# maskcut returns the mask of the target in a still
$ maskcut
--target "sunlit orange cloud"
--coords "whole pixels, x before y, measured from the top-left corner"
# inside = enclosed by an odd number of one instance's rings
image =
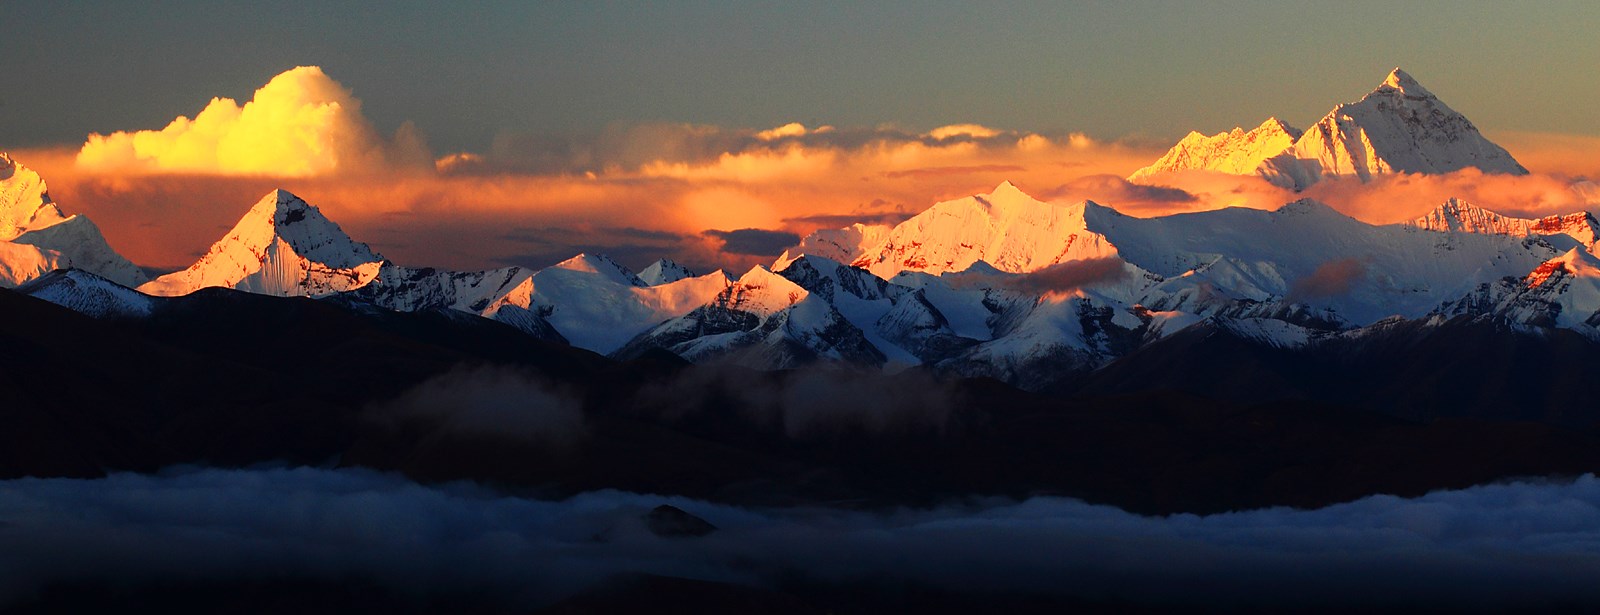
[[[1146,206],[1125,211],[1133,215],[1146,216],[1208,210],[1233,206],[1272,210],[1289,201],[1301,198],[1316,199],[1347,215],[1369,223],[1386,224],[1412,220],[1423,215],[1450,198],[1459,198],[1503,214],[1532,217],[1589,210],[1600,204],[1599,195],[1567,176],[1538,173],[1521,176],[1487,174],[1471,168],[1443,175],[1380,175],[1365,183],[1353,178],[1326,179],[1299,193],[1273,185],[1259,177],[1195,171],[1166,174],[1151,179],[1149,183],[1181,190],[1195,197],[1192,201],[1153,202]]]
[[[90,135],[77,154],[76,165],[85,170],[119,173],[192,173],[302,177],[342,172],[370,171],[396,164],[413,164],[431,159],[414,128],[406,124],[392,143],[380,138],[361,112],[361,102],[316,66],[302,66],[279,74],[255,92],[253,99],[241,105],[229,98],[214,98],[193,118],[179,116],[162,129]]]
[[[1462,197],[1510,214],[1566,213],[1590,204],[1568,178],[1594,165],[1585,141],[1542,134],[1509,140],[1518,156],[1539,175],[1513,178],[1465,172],[1434,178],[1386,177],[1368,184],[1344,180],[1322,182],[1300,195],[1255,178],[1200,172],[1174,174],[1139,186],[1121,178],[1158,157],[1165,148],[1133,141],[1102,141],[1080,134],[1039,135],[964,123],[921,132],[892,126],[732,128],[687,124],[618,124],[591,136],[502,135],[484,152],[457,152],[431,161],[413,130],[395,139],[380,139],[360,111],[360,101],[318,69],[288,71],[264,86],[244,105],[217,98],[192,120],[180,118],[162,130],[92,136],[79,147],[13,153],[44,175],[57,201],[71,213],[87,213],[101,226],[112,245],[141,265],[166,268],[186,266],[271,188],[285,188],[316,204],[354,236],[401,264],[467,269],[513,264],[545,265],[582,251],[608,253],[635,267],[664,255],[701,269],[723,267],[736,271],[771,260],[778,241],[855,222],[895,223],[942,200],[982,193],[1007,180],[1043,200],[1094,200],[1133,215],[1146,216],[1238,206],[1272,209],[1298,197],[1317,198],[1368,222],[1393,222],[1417,216],[1450,197]],[[262,145],[252,157],[227,154],[235,144],[274,136],[287,142]]]

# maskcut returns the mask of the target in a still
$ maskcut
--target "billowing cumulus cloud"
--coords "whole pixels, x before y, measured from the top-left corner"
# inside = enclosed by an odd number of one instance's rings
[[[361,102],[316,66],[301,66],[279,74],[255,92],[253,98],[242,105],[229,98],[213,98],[193,119],[181,115],[162,129],[90,135],[75,158],[78,166],[87,171],[125,173],[183,173],[301,177],[347,172],[368,172],[397,164],[413,166],[430,158],[414,126],[404,125],[391,143],[380,138],[361,112]]]
[[[1177,173],[1134,184],[1122,178],[1162,154],[1167,143],[1101,140],[1077,133],[1045,134],[960,123],[924,131],[888,125],[866,127],[785,125],[743,128],[677,123],[618,123],[591,134],[550,135],[502,134],[481,151],[455,152],[432,160],[415,129],[386,140],[367,122],[354,95],[317,69],[305,66],[279,75],[243,104],[218,98],[192,119],[180,118],[164,129],[95,135],[71,156],[49,151],[18,152],[23,162],[42,172],[65,209],[94,217],[113,245],[141,265],[163,268],[185,267],[267,190],[283,187],[319,206],[354,236],[399,263],[466,269],[515,264],[543,267],[580,252],[607,253],[636,268],[665,255],[699,270],[740,270],[770,262],[772,240],[855,223],[896,223],[940,201],[982,193],[1007,180],[1043,201],[1093,200],[1137,217],[1238,207],[1273,209],[1301,197],[1315,198],[1365,222],[1390,223],[1412,219],[1454,196],[1512,215],[1567,213],[1600,205],[1600,191],[1582,178],[1600,170],[1588,159],[1593,139],[1552,135],[1507,135],[1507,144],[1536,174],[1520,177],[1485,175],[1471,170],[1440,176],[1383,176],[1370,182],[1326,180],[1299,194],[1255,178],[1203,172]],[[768,230],[767,242],[755,247],[712,233]]]
[[[363,471],[306,469],[210,470],[154,476],[120,474],[97,480],[19,479],[0,483],[0,610],[53,583],[115,580],[125,586],[296,576],[346,583],[360,579],[405,596],[465,592],[519,610],[536,608],[621,573],[650,573],[768,587],[798,581],[849,586],[903,584],[953,591],[1023,592],[1160,608],[1202,605],[1257,610],[1425,605],[1444,609],[1567,608],[1598,604],[1600,480],[1588,475],[1569,483],[1515,483],[1441,492],[1414,499],[1378,496],[1315,510],[1267,509],[1203,516],[1146,517],[1063,498],[1038,497],[1023,501],[980,499],[926,509],[863,512],[833,509],[751,509],[677,498],[602,491],[555,502],[509,497],[466,485],[425,487],[391,476]],[[721,528],[702,538],[662,538],[647,532],[639,517],[662,502],[675,505]]]

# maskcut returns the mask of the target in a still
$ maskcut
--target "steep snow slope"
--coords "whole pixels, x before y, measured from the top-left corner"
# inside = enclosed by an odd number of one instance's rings
[[[776,273],[829,303],[895,365],[908,366],[922,363],[919,353],[925,337],[941,328],[942,318],[929,305],[927,310],[916,311],[912,306],[917,300],[911,297],[912,289],[891,284],[862,269],[847,266],[823,257],[805,255],[791,260]]]
[[[95,318],[130,318],[146,316],[150,314],[157,299],[88,272],[75,269],[66,269],[51,272],[18,287],[18,292],[51,302]]]
[[[1096,289],[1107,298],[1160,311],[1180,310],[1201,314],[1289,318],[1296,322],[1334,326],[1362,325],[1391,315],[1419,316],[1485,282],[1507,276],[1520,276],[1570,246],[1506,236],[1432,233],[1409,227],[1367,225],[1312,201],[1298,201],[1273,212],[1240,208],[1146,219],[1131,217],[1091,202],[1069,205],[1040,203],[1005,183],[991,194],[944,202],[894,228],[885,241],[854,263],[896,283],[916,288],[922,285],[893,277],[902,272],[948,273],[963,271],[982,261],[1008,272],[1034,272],[1061,263],[1118,256],[1131,266],[1123,277]],[[971,308],[946,310],[940,303],[945,291],[935,289],[926,295],[964,336],[980,339]]]
[[[691,270],[669,259],[662,258],[658,260],[639,272],[638,277],[648,285],[654,286],[696,276]]]
[[[655,324],[681,315],[710,300],[730,285],[727,277],[722,271],[650,287],[626,268],[601,255],[580,255],[532,274],[481,310],[482,315],[493,318],[503,310],[526,310],[548,320],[572,345],[602,353],[610,353]]]
[[[69,266],[69,261],[56,252],[28,245],[4,241],[0,241],[0,287],[8,288],[17,286],[56,269]]]
[[[1088,229],[1103,236],[1129,262],[1168,280],[1207,266],[1224,256],[1248,276],[1235,278],[1248,283],[1224,286],[1243,295],[1261,291],[1298,303],[1327,308],[1351,324],[1362,325],[1391,315],[1422,316],[1444,301],[1458,297],[1483,281],[1522,275],[1559,252],[1546,243],[1504,236],[1430,233],[1402,226],[1371,226],[1312,201],[1302,199],[1271,212],[1240,208],[1148,219],[1134,218],[1091,203],[1085,214]]]
[[[1554,239],[1561,237],[1569,239],[1593,254],[1600,243],[1600,234],[1596,230],[1600,223],[1593,215],[1587,212],[1549,216],[1536,219],[1526,219],[1507,216],[1481,208],[1461,200],[1452,198],[1426,215],[1405,223],[1409,226],[1433,231],[1505,235],[1521,237],[1538,236]]]
[[[790,261],[804,255],[811,255],[842,263],[852,263],[867,250],[882,242],[892,229],[892,225],[856,223],[843,228],[818,230],[803,238],[800,244],[785,251],[775,262],[772,268],[775,271],[784,269]]]
[[[8,241],[33,228],[42,228],[60,222],[66,218],[50,197],[45,183],[38,173],[16,162],[5,153],[0,153],[0,240]]]
[[[1515,324],[1539,327],[1551,327],[1575,330],[1593,339],[1600,340],[1600,258],[1580,248],[1574,248],[1559,256],[1548,260],[1520,278],[1508,277],[1483,284],[1460,300],[1443,305],[1438,312],[1445,315],[1489,315]]]
[[[97,227],[83,215],[66,216],[53,201],[42,178],[35,172],[0,152],[0,241],[29,246],[7,245],[0,253],[0,285],[14,286],[52,268],[71,266],[90,271],[123,285],[138,285],[147,281],[144,273],[110,247]]]
[[[1301,190],[1326,177],[1354,177],[1366,182],[1376,175],[1391,173],[1439,174],[1472,167],[1491,173],[1524,174],[1528,173],[1506,150],[1487,140],[1469,120],[1443,102],[1398,67],[1375,89],[1356,102],[1338,105],[1302,134],[1273,119],[1248,133],[1236,130],[1208,137],[1192,132],[1153,164],[1132,174],[1130,180],[1143,180],[1169,171],[1204,170],[1243,175],[1260,175],[1277,184]]]
[[[1528,173],[1506,150],[1484,138],[1472,122],[1445,104],[1404,71],[1396,67],[1377,88],[1358,101],[1337,106],[1301,136],[1289,150],[1263,164],[1262,174],[1280,185],[1303,188],[1327,176],[1352,176],[1367,181],[1374,175],[1389,173],[1445,173],[1471,167],[1491,173],[1522,174]]]
[[[353,296],[392,310],[409,311],[443,308],[478,314],[532,275],[532,271],[519,267],[508,267],[472,272],[458,272],[424,268],[412,268],[385,262],[379,269],[378,274],[368,284],[348,292]]]
[[[1197,132],[1191,132],[1152,165],[1140,169],[1128,177],[1129,181],[1137,181],[1160,173],[1187,170],[1208,170],[1240,175],[1253,174],[1262,163],[1290,148],[1303,133],[1276,118],[1269,118],[1266,122],[1247,132],[1237,126],[1230,132],[1218,133],[1209,137]]]
[[[757,265],[705,304],[682,316],[666,321],[635,338],[613,354],[620,357],[634,356],[651,348],[663,348],[691,361],[732,361],[744,366],[775,369],[788,368],[821,360],[871,366],[883,365],[885,355],[866,339],[865,335],[825,300],[766,268]]]
[[[49,226],[28,230],[12,240],[16,243],[35,246],[43,250],[53,251],[61,254],[70,266],[94,273],[119,285],[134,286],[145,283],[148,278],[141,270],[110,247],[98,227],[84,215],[74,214],[61,221]]]
[[[185,270],[162,276],[140,287],[141,292],[161,296],[183,295],[205,287],[225,287],[263,294],[286,296],[322,296],[363,287],[378,275],[383,259],[364,244],[354,241],[315,207],[287,191],[275,190],[258,201],[226,236],[213,245],[199,261]]]
[[[886,279],[906,270],[934,273],[964,271],[980,260],[1002,271],[1025,272],[1068,261],[1114,256],[1117,252],[1098,235],[1086,230],[1084,224],[1085,203],[1067,205],[1044,203],[1029,196],[1006,181],[989,193],[940,203],[895,227],[879,244],[867,250],[851,264]]]

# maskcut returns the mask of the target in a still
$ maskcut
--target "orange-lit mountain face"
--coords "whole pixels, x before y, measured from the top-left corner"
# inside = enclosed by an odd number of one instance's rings
[[[0,158],[0,612],[91,612],[141,604],[167,611],[606,612],[930,612],[1227,609],[1295,610],[1305,605],[1509,608],[1600,605],[1595,583],[1600,461],[1600,245],[1594,183],[1527,169],[1403,71],[1302,131],[1278,120],[1208,136],[1193,132],[1165,154],[1135,145],[956,124],[925,131],[788,124],[763,131],[664,125],[627,128],[585,144],[498,139],[492,151],[434,156],[415,129],[380,137],[350,91],[313,66],[278,75],[243,103],[220,98],[160,129],[94,134],[73,154],[43,152],[38,167]],[[153,279],[111,246],[167,264]]]
[[[1552,320],[1514,304],[1558,270],[1580,275],[1569,250],[1592,254],[1594,230],[1586,213],[1523,220],[1453,199],[1405,226],[1372,226],[1307,198],[1267,211],[1236,210],[1138,219],[1093,201],[1040,200],[1008,181],[989,192],[943,202],[899,222],[855,225],[812,233],[766,266],[757,263],[738,276],[657,265],[647,281],[604,254],[580,254],[543,269],[517,266],[455,271],[397,265],[350,236],[317,207],[284,190],[271,191],[189,267],[146,282],[94,234],[81,238],[49,229],[89,224],[83,217],[63,218],[34,172],[7,160],[5,219],[14,232],[8,259],[12,286],[71,265],[151,296],[182,296],[213,286],[279,296],[347,297],[402,311],[448,309],[502,321],[545,339],[559,339],[599,353],[640,354],[655,346],[698,361],[741,356],[755,364],[780,367],[827,359],[873,365],[926,365],[989,374],[1027,386],[1043,386],[1038,365],[1063,365],[1068,372],[1095,368],[1147,342],[1211,318],[1241,319],[1276,343],[1296,348],[1395,316],[1411,319],[1468,313],[1565,328],[1600,338],[1589,318],[1600,306],[1570,284],[1547,290],[1565,315]],[[1361,102],[1338,106],[1315,130],[1325,138],[1339,127],[1345,153],[1314,163],[1307,135],[1273,119],[1249,132],[1190,137],[1134,179],[1153,182],[1194,169],[1265,176],[1291,159],[1334,186],[1347,174],[1367,183],[1386,176],[1425,177],[1460,169],[1526,173],[1471,125],[1398,69]],[[243,112],[222,118],[246,128],[277,112],[323,117],[336,110],[359,111],[320,71],[296,69],[263,88]],[[169,138],[140,133],[110,140],[182,142],[192,127],[179,122]],[[809,129],[798,125],[755,135],[761,142],[806,137]],[[993,138],[983,127],[953,127],[936,138]],[[315,90],[331,90],[337,100],[306,106]],[[80,165],[110,141],[101,139],[85,146]],[[1502,279],[1525,279],[1527,283],[1495,290]],[[1353,159],[1350,143],[1366,144]]]
[[[1378,87],[1358,101],[1337,106],[1303,134],[1274,118],[1250,132],[1236,131],[1205,137],[1193,132],[1157,162],[1134,173],[1129,179],[1140,180],[1166,173],[1190,170],[1205,170],[1238,175],[1259,175],[1276,184],[1301,190],[1326,178],[1353,177],[1364,182],[1383,174],[1445,174],[1470,167],[1488,173],[1523,175],[1529,173],[1507,151],[1486,139],[1471,122],[1446,104],[1402,70],[1396,67]]]

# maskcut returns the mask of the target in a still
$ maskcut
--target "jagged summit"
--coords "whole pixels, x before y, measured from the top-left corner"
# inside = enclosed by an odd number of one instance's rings
[[[638,277],[649,286],[655,286],[697,276],[691,270],[669,259],[662,258],[648,266],[638,273]]]
[[[1350,177],[1369,182],[1374,176],[1393,173],[1442,174],[1472,167],[1488,173],[1522,174],[1528,173],[1507,151],[1486,139],[1468,119],[1448,106],[1408,73],[1396,67],[1377,87],[1357,101],[1338,105],[1304,133],[1283,132],[1292,142],[1284,143],[1272,125],[1284,126],[1271,119],[1256,131],[1267,130],[1275,139],[1246,144],[1248,134],[1222,133],[1209,137],[1190,134],[1153,165],[1135,172],[1129,179],[1136,180],[1171,171],[1204,170],[1242,175],[1259,175],[1277,184],[1298,190],[1330,177]]]
[[[1302,132],[1275,117],[1271,117],[1256,128],[1246,131],[1241,127],[1236,127],[1231,131],[1208,136],[1193,131],[1160,159],[1151,165],[1134,172],[1128,179],[1135,180],[1166,172],[1199,169],[1211,170],[1234,174],[1251,174],[1266,160],[1290,147]]]
[[[11,240],[31,229],[41,228],[64,221],[66,217],[49,195],[46,183],[38,173],[17,162],[7,154],[0,152],[0,240]]]
[[[600,275],[613,282],[629,286],[643,287],[650,286],[626,267],[607,256],[600,254],[593,254],[581,253],[566,260],[551,266],[551,269],[561,269]]]
[[[351,267],[383,259],[365,244],[352,240],[339,225],[326,217],[319,209],[286,190],[278,189],[267,194],[255,205],[234,230],[256,233],[268,231],[283,239],[302,256],[335,267]]]
[[[1396,90],[1405,95],[1419,97],[1434,98],[1433,94],[1419,83],[1409,74],[1397,66],[1388,75],[1377,90],[1381,90],[1386,88]]]
[[[354,241],[335,223],[324,216],[319,209],[287,191],[273,190],[260,199],[223,238],[214,244],[201,259],[187,269],[160,277],[141,287],[140,291],[161,296],[183,295],[205,287],[227,287],[267,294],[289,296],[320,296],[362,287],[376,277],[384,259],[364,244]]]
[[[1404,224],[1414,227],[1434,231],[1517,236],[1515,237],[1542,236],[1548,238],[1567,238],[1593,254],[1600,245],[1600,221],[1592,214],[1585,212],[1548,216],[1535,219],[1518,218],[1497,213],[1457,198],[1451,198],[1427,214]]]
[[[0,241],[6,244],[0,251],[0,286],[15,286],[57,267],[74,267],[95,273],[123,285],[138,285],[147,281],[144,273],[109,246],[98,227],[83,215],[65,215],[51,197],[42,176],[5,154],[0,153]]]
[[[886,224],[875,224],[855,223],[842,228],[817,230],[803,238],[797,246],[785,250],[774,263],[771,268],[775,270],[783,270],[792,261],[802,256],[812,255],[843,263],[852,262],[867,250],[879,244],[894,227]]]

